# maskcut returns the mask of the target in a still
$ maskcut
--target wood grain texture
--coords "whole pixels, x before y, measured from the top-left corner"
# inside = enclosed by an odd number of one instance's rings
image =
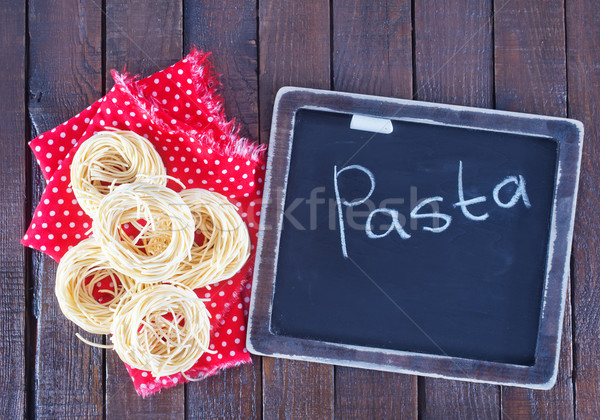
[[[261,418],[261,358],[253,355],[253,365],[244,365],[227,369],[213,376],[196,383],[187,384],[186,406],[187,419],[256,419]]]
[[[25,228],[24,208],[27,195],[26,186],[26,143],[25,122],[26,108],[25,99],[26,13],[25,2],[17,4],[0,3],[0,43],[3,47],[3,60],[5,64],[0,67],[0,94],[3,99],[0,103],[0,142],[2,149],[0,156],[0,219],[0,270],[2,282],[2,293],[0,299],[0,335],[5,338],[0,342],[0,405],[3,418],[21,418],[25,416],[26,383],[25,336],[26,256],[26,252],[19,243]]]
[[[125,3],[112,0],[106,0],[106,66],[105,73],[107,90],[114,84],[109,71],[114,68],[122,71],[124,67],[132,74],[147,76],[165,68],[182,58],[183,40],[183,13],[181,0],[165,2],[157,0],[149,1],[132,1]],[[185,411],[185,390],[183,386],[174,387],[144,399],[137,395],[130,378],[119,357],[113,351],[108,351],[106,355],[106,418],[127,418],[183,419]]]
[[[240,124],[240,133],[258,141],[258,99],[257,56],[257,5],[255,0],[236,0],[218,1],[212,0],[200,2],[185,2],[184,43],[186,51],[194,45],[203,50],[212,52],[211,60],[215,67],[216,72],[221,74],[222,92],[225,102],[225,112],[229,119],[233,118]],[[188,418],[208,418],[253,419],[261,417],[261,385],[262,381],[261,358],[254,356],[252,365],[244,365],[227,370],[205,380],[187,385],[186,406]]]
[[[427,378],[421,378],[420,383],[421,390],[419,404],[421,419],[437,419],[441,418],[454,419],[494,419],[499,418],[500,396],[499,387],[492,385],[479,384]]]
[[[81,1],[71,0],[56,3],[34,0],[29,1],[29,31],[30,35],[29,80],[30,95],[29,112],[34,134],[39,134],[63,122],[91,103],[101,95],[102,82],[101,21],[101,10],[94,1]],[[103,418],[103,351],[86,345],[76,338],[75,333],[81,331],[61,313],[54,294],[54,285],[56,265],[51,259],[34,251],[32,265],[33,275],[36,286],[34,308],[37,321],[36,366],[34,390],[35,414],[37,418]],[[45,182],[35,162],[31,164],[32,170],[32,203],[37,203],[45,186]]]
[[[385,1],[383,5],[366,1],[333,0],[332,4],[333,28],[333,88],[337,90],[376,95],[406,98],[412,98],[412,47],[411,2],[406,0],[399,2]],[[340,419],[361,418],[417,418],[417,377],[383,372],[364,370],[335,366],[335,417]]]
[[[116,355],[109,351],[107,355],[106,368],[107,372],[106,385],[106,405],[105,409],[106,419],[154,419],[158,420],[169,419],[183,419],[185,411],[184,398],[184,386],[178,386],[164,390],[157,394],[144,398],[137,396],[132,382],[123,363]]]
[[[212,52],[211,60],[217,73],[221,74],[222,92],[225,102],[226,115],[239,123],[242,135],[258,140],[259,131],[258,124],[258,96],[257,5],[257,0],[229,0],[223,1],[212,0],[206,1],[185,2],[184,21],[185,30],[184,37],[186,51],[194,45],[201,49]]]
[[[103,351],[82,345],[74,336],[77,329],[61,315],[53,293],[55,264],[38,252],[25,251],[17,244],[29,218],[24,200],[36,205],[46,183],[26,148],[26,110],[30,116],[33,136],[58,124],[101,96],[103,75],[109,88],[113,82],[106,75],[110,67],[146,74],[173,63],[192,44],[215,51],[213,61],[223,76],[227,114],[238,119],[249,135],[267,143],[274,95],[279,87],[288,84],[408,97],[410,84],[401,36],[411,16],[404,3],[334,0],[330,17],[327,1],[300,2],[262,0],[258,11],[254,1],[228,1],[220,8],[215,1],[125,2],[92,0],[51,2],[28,0],[30,47],[28,56],[25,41],[26,2],[7,2],[0,6],[0,42],[3,47],[3,64],[0,68],[2,100],[0,211],[0,251],[3,281],[0,380],[0,418],[23,418],[25,406],[24,341],[25,327],[25,276],[30,272],[34,299],[30,318],[33,380],[28,418],[102,418],[104,397],[108,405],[105,418],[148,417],[183,418],[185,408],[190,417],[261,417],[261,366],[235,368],[188,389],[188,407],[183,404],[183,386],[147,400],[139,400],[118,358],[106,359],[108,382],[103,384]],[[495,99],[499,108],[559,115],[568,115],[584,121],[586,134],[573,253],[573,326],[567,304],[558,385],[550,392],[502,388],[502,407],[504,418],[600,418],[600,344],[600,299],[598,291],[600,237],[597,233],[600,173],[597,168],[600,143],[597,122],[600,118],[600,10],[594,0],[564,2],[495,0]],[[474,22],[482,21],[482,32],[490,29],[481,13],[492,2],[454,1],[449,3],[415,0],[415,82],[418,99],[491,107],[490,90],[494,82],[489,50],[478,48],[488,33],[474,33]],[[407,410],[401,375],[337,368],[334,380],[332,367],[265,358],[263,396],[265,417],[331,418],[335,410],[338,417],[369,418],[373,412],[389,418],[400,417]],[[492,408],[498,404],[498,388],[428,379],[422,380],[420,416],[496,418]],[[257,76],[256,43],[251,24],[260,27],[260,64]],[[101,5],[106,4],[106,38],[102,40]],[[102,43],[106,46],[106,68],[102,66]],[[571,326],[575,348],[571,357]],[[566,54],[564,12],[567,19]],[[180,40],[185,27],[185,44]]]
[[[507,110],[539,113],[558,116],[566,116],[566,67],[564,5],[562,1],[554,0],[541,2],[533,0],[514,2],[510,0],[494,1],[495,81],[496,85],[495,96],[497,108]]]
[[[182,0],[167,1],[153,0],[148,1],[136,0],[126,2],[110,0],[105,0],[106,8],[106,69],[107,91],[114,83],[109,71],[114,68],[121,71],[125,68],[131,74],[149,75],[165,68],[182,58],[183,25]]]
[[[567,87],[564,10],[564,3],[560,1],[539,2],[535,1],[512,2],[503,0],[494,3],[495,11],[494,24],[496,87],[495,95],[497,108],[502,109],[559,116],[567,116]],[[573,417],[572,349],[570,300],[568,298],[565,313],[557,383],[551,391],[536,391],[506,387],[502,387],[502,416],[509,419],[530,418],[553,418],[568,419]]]
[[[345,0],[334,0],[332,4],[333,28],[333,89],[342,91],[405,98],[412,97],[412,41],[411,2],[407,0],[374,2],[366,0],[355,1]]]
[[[440,8],[440,3],[432,0],[415,1],[415,57],[416,99],[430,101],[489,108],[493,106],[493,52],[491,19],[492,1],[464,0],[454,0],[445,3]],[[499,418],[500,388],[494,385],[474,384],[430,378],[423,378],[419,381],[420,389],[419,400],[420,414],[423,419],[448,418],[474,419],[483,418]]]
[[[418,419],[417,392],[417,377],[393,373],[335,366],[335,419],[414,419]]]
[[[329,2],[324,0],[306,1],[265,0],[259,3],[259,93],[260,142],[268,143],[274,97],[280,87],[291,85],[326,89],[330,87],[330,19]],[[333,366],[269,358],[263,358],[263,419],[283,418],[332,418],[334,406]]]
[[[561,338],[562,344],[560,355],[558,379],[556,385],[549,391],[538,391],[519,388],[502,387],[502,416],[506,419],[528,419],[532,418],[539,419],[574,419],[573,394],[573,371],[571,349],[572,329],[570,289],[568,291],[567,304],[565,309],[564,324]],[[582,418],[592,418],[584,416]]]
[[[491,19],[492,1],[464,0],[456,0],[440,3],[433,0],[421,0],[415,2],[415,74],[416,86],[415,97],[420,100],[490,108],[493,104],[493,52]]]
[[[333,418],[334,409],[333,366],[327,365],[267,357],[263,357],[263,419],[329,419]]]
[[[568,98],[569,117],[581,120],[585,127],[584,147],[573,249],[573,284],[574,345],[576,412],[576,418],[600,418],[600,366],[598,362],[600,355],[600,298],[599,290],[600,262],[598,251],[600,247],[600,237],[597,233],[597,228],[600,224],[598,187],[600,183],[600,170],[598,166],[598,157],[600,153],[600,133],[598,123],[600,119],[600,31],[600,10],[596,1],[582,0],[566,3],[567,28]]]
[[[330,89],[330,19],[329,2],[325,0],[307,1],[266,0],[259,3],[259,69],[260,139],[262,143],[268,143],[274,98],[279,88],[288,85],[326,89]]]

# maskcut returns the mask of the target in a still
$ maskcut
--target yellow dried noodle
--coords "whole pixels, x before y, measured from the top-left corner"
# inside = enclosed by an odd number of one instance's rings
[[[210,330],[209,313],[204,304],[191,289],[178,285],[159,284],[149,286],[123,300],[116,310],[114,320],[111,339],[115,350],[121,359],[131,367],[152,372],[153,377],[157,377],[188,371],[205,351],[209,351]]]
[[[67,252],[62,258],[58,266],[56,277],[55,293],[62,312],[70,320],[88,332],[98,334],[106,334],[110,332],[115,308],[124,294],[134,286],[134,280],[118,272],[112,268],[93,237],[84,240]],[[100,303],[92,294],[99,282],[108,277],[111,281],[108,289],[97,290],[104,295],[113,295],[107,302]],[[117,279],[121,284],[114,283]]]
[[[181,190],[180,195],[189,207],[194,218],[196,231],[202,234],[203,238],[200,244],[194,243],[191,250],[191,259],[183,261],[170,281],[183,284],[193,289],[203,287],[229,278],[239,271],[246,262],[250,253],[250,239],[246,225],[238,213],[235,206],[226,199],[223,195],[202,189]]]
[[[209,352],[210,331],[209,312],[193,290],[230,278],[243,267],[249,257],[251,244],[247,228],[234,205],[220,194],[201,189],[185,190],[178,194],[165,186],[168,178],[162,160],[150,142],[133,132],[109,129],[98,133],[83,143],[75,155],[71,168],[71,184],[79,204],[93,220],[93,237],[86,239],[66,253],[58,267],[55,292],[61,309],[66,317],[88,332],[112,335],[113,348],[124,362],[135,368],[151,372],[155,378],[189,370],[204,352]],[[109,301],[101,303],[92,296],[99,282],[109,277],[120,282],[98,291]],[[201,234],[198,243],[194,242],[196,233]],[[99,345],[82,339],[92,345]]]
[[[74,156],[70,172],[72,186],[74,194],[83,210],[90,216],[95,217],[100,201],[116,185],[131,183],[141,178],[150,183],[165,185],[167,181],[165,168],[161,158],[149,141],[143,137],[131,131],[117,130],[106,130],[97,133],[83,143]]]
[[[99,206],[97,216],[93,222],[93,233],[104,253],[113,267],[141,283],[154,283],[169,280],[185,259],[189,259],[195,232],[195,223],[189,208],[179,195],[167,187],[141,182],[120,185],[102,199]],[[128,237],[125,227],[127,223],[137,229],[136,237]]]

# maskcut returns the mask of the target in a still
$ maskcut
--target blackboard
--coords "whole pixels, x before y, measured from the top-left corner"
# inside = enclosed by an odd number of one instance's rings
[[[565,282],[580,154],[581,126],[573,121],[501,113],[501,117],[481,110],[409,102],[395,103],[361,96],[300,90],[288,91],[288,109],[278,101],[274,116],[284,129],[273,133],[269,164],[271,194],[279,184],[279,200],[263,204],[263,217],[273,216],[274,226],[263,226],[249,332],[250,348],[259,353],[353,365],[395,370],[537,387],[550,387],[558,354],[557,345],[563,308]],[[439,369],[431,361],[436,359],[458,363],[463,368]],[[473,376],[472,367],[496,367],[480,378]],[[394,364],[384,358],[397,354],[414,365]],[[266,311],[255,310],[264,292]],[[270,256],[268,276],[260,267]],[[415,369],[420,356],[431,362]],[[372,358],[355,357],[359,348]],[[570,183],[566,196],[558,186]],[[555,283],[550,282],[552,269],[556,271]],[[550,339],[545,338],[552,320]],[[340,349],[351,350],[349,357]]]
[[[273,305],[272,330],[278,334],[343,343],[529,365],[533,364],[542,297],[556,165],[556,142],[552,139],[413,122],[393,121],[393,133],[373,136],[370,132],[349,129],[352,115],[321,111],[299,110],[296,118],[285,209],[290,209],[283,222]],[[333,168],[340,170],[356,164],[371,171],[375,180],[370,210],[368,204],[341,208],[345,220],[354,211],[353,226],[345,222],[345,238],[349,259],[342,255],[338,211],[327,204],[335,201]],[[369,238],[365,232],[365,222],[371,211],[386,201],[395,200],[386,206],[403,214],[404,231],[412,237],[403,240],[395,230],[381,238]],[[492,199],[493,188],[509,176],[523,176],[531,207],[526,207],[521,199],[511,208],[501,208]],[[436,201],[441,212],[452,217],[449,227],[438,233],[421,230],[437,220],[410,219],[409,215],[419,199],[442,196],[443,202]],[[363,198],[372,186],[368,175],[356,167],[338,175],[339,190],[348,201]],[[462,161],[464,194],[469,197],[485,196],[487,201],[468,207],[477,216],[488,214],[487,220],[473,221],[452,205],[458,201],[458,163]],[[393,220],[388,213],[377,213],[370,223],[384,234]],[[320,187],[322,205],[310,205],[311,192]],[[518,186],[512,182],[498,193],[511,196]],[[371,143],[356,155],[352,156],[371,137]],[[422,212],[431,212],[430,204]],[[500,197],[505,204],[510,197]]]

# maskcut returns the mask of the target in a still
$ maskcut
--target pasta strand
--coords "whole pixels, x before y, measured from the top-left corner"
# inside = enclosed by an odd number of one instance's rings
[[[149,141],[143,137],[131,131],[113,129],[98,132],[83,143],[77,151],[73,159],[70,172],[72,188],[75,196],[83,210],[93,218],[97,212],[101,200],[106,195],[116,186],[134,182],[143,176],[144,182],[166,185],[166,170],[161,158]]]

